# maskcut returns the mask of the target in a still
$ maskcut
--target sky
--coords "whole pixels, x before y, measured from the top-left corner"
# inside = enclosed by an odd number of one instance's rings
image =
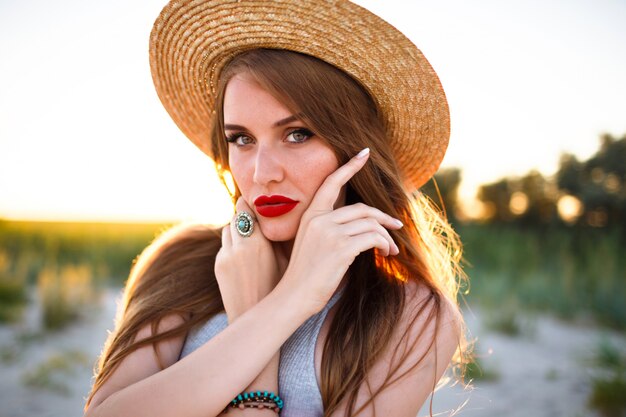
[[[181,134],[162,107],[152,85],[148,61],[148,39],[151,26],[165,2],[153,0],[57,0],[0,0],[0,218],[19,219],[102,221],[198,221],[222,224],[231,214],[228,197],[217,180],[211,161]],[[561,152],[573,153],[583,160],[595,152],[600,134],[626,135],[626,2],[619,0],[524,0],[445,0],[387,1],[359,0],[361,4],[397,27],[419,47],[439,75],[450,103],[452,134],[443,167],[460,167],[463,174],[462,197],[470,202],[478,185],[507,176],[522,175],[534,168],[549,176],[555,172]]]

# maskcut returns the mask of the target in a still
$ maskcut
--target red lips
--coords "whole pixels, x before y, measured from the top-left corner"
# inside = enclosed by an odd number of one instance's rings
[[[292,210],[299,202],[284,196],[278,195],[266,196],[261,194],[254,202],[255,207],[258,214],[265,217],[276,217],[284,214]]]

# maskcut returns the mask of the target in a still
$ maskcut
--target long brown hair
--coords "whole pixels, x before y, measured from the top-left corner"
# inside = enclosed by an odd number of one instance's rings
[[[223,102],[226,85],[234,75],[245,72],[292,111],[314,132],[333,148],[341,165],[363,148],[370,147],[370,161],[348,182],[346,204],[360,202],[375,207],[403,221],[405,227],[391,233],[401,252],[395,257],[381,257],[373,249],[360,254],[349,268],[349,279],[337,306],[323,350],[321,369],[321,391],[325,416],[330,416],[345,400],[349,415],[354,415],[367,406],[377,394],[400,377],[399,370],[427,326],[438,323],[442,314],[442,303],[447,299],[455,304],[462,272],[459,267],[461,251],[457,236],[424,196],[407,194],[386,137],[384,125],[373,100],[363,87],[342,71],[313,57],[289,51],[257,49],[236,56],[223,71],[218,88],[214,129],[211,133],[213,158],[225,186],[228,171],[228,148],[223,127]],[[111,335],[101,358],[92,394],[97,390],[126,355],[141,346],[152,343],[157,354],[157,341],[182,334],[223,309],[213,270],[214,258],[220,246],[219,232],[207,227],[198,226],[179,231],[158,241],[142,255],[134,266],[125,290],[125,300],[115,332]],[[372,392],[367,402],[355,411],[357,394],[373,365],[388,348],[395,326],[406,313],[405,308],[406,284],[410,280],[428,288],[428,295],[415,311],[410,312],[410,321],[425,320],[417,339],[405,331],[393,354],[394,360],[382,386]],[[173,312],[187,319],[180,327],[139,342],[132,341],[141,326],[151,322],[154,331],[162,318]],[[458,363],[465,348],[465,339],[461,336],[456,357]],[[428,350],[435,346],[437,334],[436,329]],[[240,195],[235,188],[233,200]],[[422,357],[411,369],[421,363]]]

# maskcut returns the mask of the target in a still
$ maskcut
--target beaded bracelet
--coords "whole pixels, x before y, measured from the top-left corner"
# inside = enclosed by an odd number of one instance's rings
[[[238,409],[250,408],[267,409],[275,412],[280,415],[280,410],[276,404],[272,403],[263,403],[251,402],[249,403],[240,403],[236,406],[232,404],[223,411],[223,413],[227,413],[229,408],[240,408]]]
[[[243,392],[233,399],[224,411],[227,412],[228,407],[235,408],[264,408],[271,409],[279,414],[282,409],[284,404],[282,399],[276,393],[265,391],[264,392],[258,391],[251,391],[249,392]]]

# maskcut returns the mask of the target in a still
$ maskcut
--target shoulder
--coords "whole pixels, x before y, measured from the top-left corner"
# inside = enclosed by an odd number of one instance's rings
[[[405,305],[399,322],[394,332],[394,341],[397,346],[405,346],[403,353],[407,360],[398,365],[408,370],[415,364],[417,369],[424,368],[429,368],[437,375],[445,371],[458,347],[461,343],[463,327],[463,318],[455,301],[450,299],[441,293],[436,293],[425,285],[420,283],[411,282],[405,285]]]
[[[423,378],[425,373],[430,374],[430,379],[435,385],[448,367],[458,349],[462,348],[464,321],[459,308],[455,301],[450,299],[441,293],[435,293],[425,285],[417,283],[407,285],[405,296],[405,307],[398,326],[395,331],[397,344],[405,346],[406,361],[399,366],[409,373],[415,374],[421,370]]]
[[[405,305],[400,318],[393,331],[391,339],[385,350],[368,373],[367,380],[359,390],[356,409],[365,406],[359,416],[389,415],[402,416],[416,415],[422,405],[430,395],[450,364],[454,355],[461,343],[463,320],[458,308],[455,303],[439,293],[435,293],[423,284],[415,283],[407,283],[405,287]],[[337,412],[332,417],[340,417],[343,413]]]
[[[432,331],[445,331],[460,335],[462,331],[463,322],[463,318],[456,302],[450,299],[442,293],[436,293],[425,285],[420,283],[410,282],[405,285],[405,307],[402,314],[401,327],[419,328],[424,327]]]

